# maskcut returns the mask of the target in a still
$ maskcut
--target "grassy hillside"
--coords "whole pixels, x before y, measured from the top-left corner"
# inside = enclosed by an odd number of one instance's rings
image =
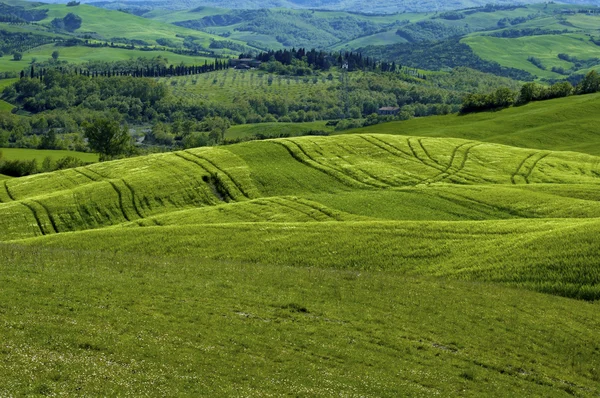
[[[311,131],[320,131],[333,132],[333,128],[331,126],[327,126],[325,121],[319,121],[315,122],[293,123],[280,122],[276,123],[244,124],[231,126],[227,131],[225,137],[228,139],[233,139],[250,137],[260,135],[267,137],[278,137],[282,135],[296,136],[305,135]]]
[[[462,116],[454,115],[418,118],[407,121],[389,123],[350,131],[354,133],[376,133],[442,137],[457,137],[516,146],[552,150],[567,150],[587,153],[600,156],[600,138],[595,115],[600,111],[600,95],[593,94],[533,103],[520,107],[514,107],[498,112],[487,112]]]
[[[188,65],[197,65],[204,64],[205,60],[212,62],[215,60],[209,58],[189,56],[176,54],[168,51],[151,51],[133,50],[121,48],[101,47],[100,48],[80,46],[68,47],[57,47],[53,45],[44,45],[25,52],[21,61],[15,61],[6,57],[0,58],[0,69],[7,71],[14,71],[19,72],[28,67],[35,58],[38,61],[45,61],[51,58],[51,53],[58,50],[60,54],[59,59],[72,63],[79,64],[89,61],[118,61],[141,58],[153,58],[159,56],[167,59],[170,64],[177,65],[181,63]]]
[[[39,150],[33,149],[11,148],[0,148],[3,159],[10,160],[31,160],[35,159],[40,164],[46,157],[50,157],[53,161],[69,156],[74,157],[88,163],[93,163],[98,161],[98,154],[61,150]]]
[[[582,250],[575,258],[589,258],[586,238],[600,213],[597,202],[600,179],[600,158],[574,153],[522,149],[473,141],[378,135],[347,135],[332,137],[304,137],[255,142],[220,149],[209,148],[131,159],[5,181],[0,206],[3,241],[51,234],[59,238],[44,243],[84,247],[86,242],[106,241],[106,249],[119,246],[128,252],[145,240],[149,256],[165,251],[221,259],[345,268],[390,269],[428,274],[447,275],[486,280],[507,278],[506,282],[571,296],[600,297],[599,275],[589,268],[590,278],[576,283],[564,269],[551,278],[540,280],[535,260],[543,270],[557,254],[541,249],[539,258],[524,246],[517,269],[523,266],[523,277],[508,276],[499,253],[515,243],[565,233],[574,250]],[[297,225],[289,231],[276,225],[272,233],[287,237],[278,242],[298,249],[284,249],[271,243],[260,247],[258,235],[268,232],[259,223],[308,222],[307,226]],[[232,253],[217,240],[224,223],[234,225],[225,233],[237,242],[256,242]],[[137,228],[98,230],[99,236],[61,233],[121,225],[153,227],[141,233]],[[505,219],[531,219],[526,221],[455,224],[445,224],[440,220],[500,220]],[[176,242],[159,243],[163,232],[153,226],[166,227]],[[398,224],[376,220],[422,220],[428,224]],[[199,245],[194,230],[203,224],[201,239],[211,244]],[[399,236],[404,236],[402,248],[387,252]],[[453,241],[440,251],[435,236]],[[326,253],[333,245],[339,254],[327,260]],[[378,258],[372,258],[372,243],[377,241]],[[331,240],[322,238],[326,230],[332,231]],[[567,220],[589,218],[587,224]],[[333,221],[346,229],[335,232]],[[206,224],[217,225],[213,236]],[[477,243],[472,236],[480,236],[486,244]],[[349,237],[364,234],[359,243]],[[309,257],[307,251],[324,253]],[[494,269],[505,270],[494,277]],[[316,221],[325,222],[325,226],[317,227]],[[539,219],[566,219],[550,222]],[[490,256],[484,258],[478,247]]]
[[[320,396],[335,393],[384,396],[460,395],[597,396],[600,347],[596,338],[600,275],[597,251],[600,226],[600,158],[588,154],[512,147],[472,140],[375,134],[296,137],[138,157],[5,181],[0,184],[0,274],[3,309],[0,393],[61,394],[76,390],[88,395],[119,395],[162,392],[181,395],[279,395],[290,392]]]
[[[82,26],[76,32],[80,34],[90,33],[100,35],[104,40],[109,40],[114,37],[123,37],[147,41],[152,44],[156,44],[156,40],[161,38],[183,43],[183,39],[175,36],[177,35],[198,37],[207,48],[211,38],[218,39],[218,37],[200,32],[187,29],[164,23],[149,20],[126,13],[117,11],[113,11],[85,5],[74,7],[68,7],[62,4],[41,5],[39,8],[48,9],[48,17],[39,23],[50,23],[53,18],[62,18],[68,13],[73,13],[82,18]]]
[[[2,244],[0,250],[5,261],[0,264],[3,309],[1,365],[4,383],[0,386],[2,393],[43,394],[79,392],[86,395],[173,394],[184,396],[266,395],[303,394],[322,396],[337,393],[384,396],[433,394],[470,396],[516,394],[551,397],[592,396],[598,391],[597,305],[489,285],[413,278],[392,273],[324,270],[181,258],[161,259],[126,253],[76,252]]]
[[[571,68],[573,64],[558,58],[558,54],[567,54],[581,59],[600,58],[600,47],[589,40],[589,36],[578,34],[565,34],[561,35],[545,35],[516,38],[503,38],[480,36],[464,38],[462,42],[467,44],[480,56],[484,59],[498,62],[504,66],[525,70],[537,76],[547,78],[562,78],[563,76],[552,71],[552,67],[561,67],[567,70]],[[535,57],[541,60],[544,70],[528,61],[528,57]]]

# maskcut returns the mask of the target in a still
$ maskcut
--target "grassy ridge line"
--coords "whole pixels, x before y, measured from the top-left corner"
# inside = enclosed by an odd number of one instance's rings
[[[560,35],[538,35],[510,39],[485,36],[474,36],[465,38],[460,41],[470,46],[477,55],[486,60],[498,62],[502,66],[524,70],[542,78],[551,78],[560,79],[565,77],[560,74],[551,71],[552,67],[561,67],[567,70],[571,68],[573,64],[558,58],[558,54],[563,52],[581,59],[600,58],[600,47],[589,40],[589,36],[582,34],[562,34]],[[541,69],[528,61],[529,56],[540,59],[545,69]],[[600,22],[600,18],[592,17],[596,22]],[[600,68],[597,64],[596,68]]]
[[[140,220],[130,224],[122,224],[126,227],[139,226],[163,226],[170,225],[174,226],[205,224],[248,223],[265,222],[287,223],[294,222],[349,221],[367,219],[367,217],[357,216],[324,206],[316,202],[295,197],[273,197],[207,207],[177,211]]]
[[[393,396],[489,396],[516,395],[558,397],[570,395],[592,396],[598,392],[598,305],[490,285],[413,278],[394,273],[337,271],[208,261],[204,259],[158,258],[114,252],[106,253],[47,249],[38,247],[0,244],[0,300],[3,304],[2,347],[0,351],[1,395],[70,394],[75,390],[84,395],[155,395],[210,396],[307,394],[324,397],[331,394]]]
[[[572,151],[587,153],[593,155],[600,155],[600,138],[596,116],[600,111],[600,94],[592,94],[532,103],[524,106],[511,108],[496,112],[486,112],[462,116],[454,115],[417,118],[406,121],[386,123],[349,131],[346,133],[392,134],[414,136],[460,138],[526,148],[533,148],[547,150]]]
[[[264,223],[149,227],[142,230],[131,228],[86,231],[80,233],[55,235],[21,241],[28,245],[70,250],[111,251],[117,248],[123,252],[144,254],[150,256],[165,256],[168,252],[179,257],[202,258],[249,263],[355,270],[387,270],[410,274],[444,276],[468,280],[495,281],[550,293],[586,299],[600,299],[600,260],[597,255],[600,219],[586,220],[558,219],[554,220],[519,220],[460,222],[397,222],[369,221],[275,224]],[[232,241],[237,243],[235,252],[229,247]]]
[[[192,36],[199,38],[199,42],[208,47],[211,39],[220,40],[218,36],[147,19],[123,12],[108,10],[86,5],[82,5],[75,7],[70,7],[60,4],[43,4],[39,8],[49,10],[47,18],[39,23],[48,24],[55,18],[62,18],[70,12],[82,17],[82,25],[77,33],[91,32],[96,33],[109,40],[113,37],[123,37],[148,41],[154,44],[156,39],[165,38],[182,43],[183,39],[175,35]]]
[[[2,157],[7,160],[25,160],[27,161],[35,159],[40,165],[46,157],[50,157],[54,161],[68,156],[76,158],[84,162],[94,163],[98,161],[98,155],[93,153],[88,153],[63,150],[42,150],[34,149],[12,148],[0,148],[0,152],[2,152]]]
[[[385,146],[366,140],[359,134],[329,137],[303,137],[271,141],[276,144],[285,145],[292,158],[333,177],[350,186],[363,187],[387,188],[444,182],[463,184],[550,183],[600,183],[600,159],[589,155],[557,152],[539,154],[535,151],[507,147],[494,144],[468,143],[462,140],[374,135],[370,138],[383,142]],[[468,148],[460,153],[457,148],[470,144]],[[514,177],[522,174],[523,179],[518,181]],[[454,165],[456,155],[462,159]],[[535,161],[526,162],[535,155]]]
[[[19,61],[15,61],[10,58],[5,56],[0,58],[0,69],[4,71],[12,71],[19,72],[24,69],[27,70],[34,59],[41,61],[45,61],[51,57],[52,52],[59,51],[59,59],[76,64],[82,64],[88,61],[119,61],[140,58],[153,58],[159,56],[167,59],[170,64],[176,65],[183,63],[186,65],[196,65],[203,64],[207,59],[209,63],[214,62],[213,58],[200,57],[177,54],[167,51],[147,51],[118,48],[104,47],[87,47],[83,46],[63,47],[57,47],[54,45],[50,44],[37,47],[23,53],[23,58]]]
[[[307,194],[306,197],[327,206],[352,214],[373,218],[389,220],[432,220],[449,221],[506,219],[520,218],[600,218],[600,186],[578,185],[569,185],[535,184],[514,186],[506,185],[444,185],[377,191],[363,191]]]
[[[16,217],[35,217],[41,234],[100,228],[186,208],[213,205],[223,202],[247,200],[264,196],[301,195],[307,193],[334,193],[347,191],[352,188],[371,189],[397,189],[404,186],[433,187],[447,183],[466,184],[539,183],[598,183],[598,159],[588,155],[556,152],[535,157],[536,151],[526,150],[454,139],[427,139],[377,135],[347,135],[331,137],[306,137],[249,143],[223,148],[204,148],[96,164],[86,167],[4,181],[0,201],[5,202],[29,200],[25,206],[16,207],[0,204],[1,225]],[[598,213],[595,204],[574,201],[567,204],[564,199],[530,193],[531,205],[514,199],[514,193],[505,193],[502,200],[489,199],[495,195],[489,191],[447,191],[430,191],[433,196],[459,204],[459,214],[467,214],[467,218],[504,218],[512,216],[541,217],[593,217]],[[21,239],[30,236],[31,230],[7,226],[0,237],[5,240]],[[473,204],[481,216],[463,210]],[[450,214],[458,206],[450,204],[443,208]],[[48,217],[53,228],[48,228],[44,217]],[[34,199],[44,211],[30,204]],[[516,175],[522,176],[523,181],[517,181]],[[429,211],[421,206],[424,215]],[[370,216],[360,212],[356,215]]]
[[[32,236],[31,223],[14,222],[20,218],[29,219],[33,216],[39,227],[35,235],[105,227],[188,207],[214,205],[224,200],[217,191],[215,184],[227,190],[227,183],[252,195],[258,194],[242,161],[226,151],[218,149],[202,149],[189,152],[198,154],[209,161],[223,164],[213,173],[173,154],[164,154],[96,164],[89,166],[17,179],[5,180],[2,185],[3,191],[0,195],[1,239],[7,240]],[[245,199],[231,193],[230,198],[238,200]],[[52,229],[48,228],[46,218],[51,220]]]

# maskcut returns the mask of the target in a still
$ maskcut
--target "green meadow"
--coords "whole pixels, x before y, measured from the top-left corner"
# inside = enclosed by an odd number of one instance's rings
[[[214,62],[212,58],[190,56],[177,54],[167,51],[148,51],[134,50],[122,48],[73,46],[74,47],[57,47],[54,45],[50,44],[37,47],[24,53],[21,61],[15,61],[8,57],[4,57],[0,58],[0,68],[5,71],[13,71],[18,72],[29,67],[34,60],[39,61],[45,61],[51,58],[51,54],[55,51],[59,51],[59,60],[67,61],[70,63],[80,64],[90,61],[120,61],[141,58],[153,58],[159,56],[167,59],[169,64],[178,65],[182,63],[188,65],[203,65],[205,61]]]
[[[40,150],[34,149],[12,148],[0,148],[0,152],[2,153],[2,158],[8,160],[23,160],[27,161],[31,160],[35,160],[39,163],[43,162],[45,158],[49,157],[51,160],[55,161],[61,158],[68,157],[74,157],[86,163],[93,163],[98,161],[98,155],[93,153],[88,153],[64,150]]]
[[[365,133],[330,136],[294,137],[136,157],[10,180],[0,183],[0,271],[2,312],[0,361],[3,378],[0,394],[40,395],[135,395],[226,396],[232,395],[383,396],[461,395],[596,396],[600,384],[597,310],[600,297],[600,264],[597,253],[600,230],[600,158],[589,154],[517,147],[473,140]]]
[[[582,152],[594,155],[600,155],[600,134],[596,116],[600,110],[600,94],[592,94],[532,103],[519,107],[514,107],[497,112],[488,112],[465,115],[436,116],[423,118],[416,118],[408,121],[387,123],[349,131],[353,133],[373,133],[462,138],[528,148]]]
[[[160,153],[102,162],[94,153],[0,148],[4,160],[43,160],[74,156],[87,165],[19,178],[0,177],[0,396],[365,397],[598,397],[600,393],[600,130],[600,93],[532,103],[495,112],[416,118],[339,132],[325,121],[252,123],[230,126],[224,142],[245,142]],[[552,66],[572,67],[557,57],[560,52],[583,59],[600,56],[586,33],[594,29],[594,17],[576,15],[560,18],[552,14],[567,5],[542,4],[495,12],[475,12],[443,23],[455,28],[468,24],[477,32],[462,39],[482,57],[549,78],[561,76],[550,71]],[[168,86],[171,98],[160,105],[174,108],[160,120],[175,121],[177,106],[196,105],[207,114],[220,115],[259,100],[267,107],[283,106],[310,109],[318,97],[324,109],[338,106],[339,72],[299,77],[229,69],[200,75],[156,78]],[[180,42],[191,34],[208,47],[212,34],[178,27],[169,23],[223,14],[221,9],[201,7],[193,11],[149,12],[148,19],[84,5],[34,4],[50,11],[43,22],[11,29],[41,29],[53,19],[74,11],[84,20],[78,34],[146,40],[153,46],[160,37]],[[18,71],[58,49],[61,59],[72,63],[163,56],[172,64],[202,64],[207,59],[168,52],[44,45],[24,53],[22,62],[0,57],[0,69]],[[562,27],[583,32],[504,39],[479,35],[503,18],[529,17],[535,11],[536,17],[513,27]],[[416,22],[439,14],[362,15],[337,12],[277,10],[278,16],[313,15],[315,20],[347,18],[387,25],[401,18]],[[335,43],[335,49],[403,41],[389,27],[375,34]],[[235,30],[229,39],[258,41],[276,46],[280,38]],[[414,91],[450,83],[429,78]],[[399,85],[389,96],[411,96],[414,92]],[[542,60],[545,72],[526,60],[532,55]],[[448,80],[467,86],[458,73]],[[222,34],[236,26],[220,26],[213,30]],[[0,80],[0,90],[17,80]]]
[[[211,38],[216,39],[219,37],[201,32],[147,19],[123,12],[108,10],[87,5],[82,5],[75,7],[68,7],[63,4],[44,4],[37,8],[49,10],[47,18],[38,23],[43,24],[48,24],[55,18],[62,18],[69,13],[73,13],[82,18],[82,26],[76,31],[81,34],[87,33],[96,34],[107,40],[114,37],[123,37],[147,41],[156,45],[156,39],[170,39],[176,42],[183,42],[183,39],[176,36],[177,35],[197,37],[207,48]]]
[[[515,68],[527,71],[536,76],[544,78],[553,78],[560,79],[564,76],[552,71],[552,67],[561,67],[568,70],[574,65],[558,58],[558,54],[567,54],[581,59],[600,58],[600,47],[591,42],[588,35],[580,34],[563,34],[561,35],[551,35],[529,36],[517,38],[501,38],[486,36],[472,36],[464,38],[462,42],[470,46],[477,55],[484,59],[497,62],[502,66]],[[529,56],[541,60],[544,70],[528,61]]]

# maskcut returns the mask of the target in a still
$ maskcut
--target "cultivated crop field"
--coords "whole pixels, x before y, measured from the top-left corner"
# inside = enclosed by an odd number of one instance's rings
[[[21,178],[0,180],[0,335],[0,372],[3,376],[0,395],[27,395],[330,396],[478,396],[595,397],[600,393],[599,305],[600,301],[600,158],[590,142],[587,151],[561,151],[564,142],[549,130],[547,140],[536,142],[528,129],[554,129],[562,115],[555,122],[533,104],[485,116],[435,118],[374,126],[360,133],[282,138],[143,156]],[[548,109],[571,106],[591,115],[598,96],[582,96],[547,102]],[[501,140],[493,125],[530,122],[529,126]],[[487,119],[490,137],[474,131]],[[219,79],[232,79],[232,71],[213,74]],[[249,134],[250,126],[242,126],[237,134]],[[179,82],[206,77],[202,75],[174,80]],[[581,128],[571,134],[589,134]]]
[[[193,100],[210,100],[222,102],[231,102],[249,97],[269,95],[275,94],[295,99],[303,99],[318,98],[325,95],[330,96],[326,90],[339,86],[338,79],[329,80],[326,76],[307,76],[303,77],[289,76],[274,76],[257,70],[245,71],[228,69],[226,70],[191,76],[167,78],[160,78],[159,81],[169,85],[176,96]]]

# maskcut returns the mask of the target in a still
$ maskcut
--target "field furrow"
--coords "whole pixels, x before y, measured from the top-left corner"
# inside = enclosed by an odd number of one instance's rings
[[[41,206],[39,202],[33,201],[21,201],[20,203],[30,211],[35,219],[40,231],[42,235],[45,235],[57,232],[56,227],[50,220],[48,211],[43,207]]]
[[[250,172],[244,161],[229,151],[213,148],[201,150],[186,150],[185,152],[205,161],[215,169],[215,174],[219,173],[227,177],[224,180],[231,184],[240,193],[233,197],[237,200],[252,199],[260,196],[250,176]]]
[[[442,166],[442,165],[438,160],[433,157],[424,145],[423,142],[424,138],[420,138],[416,140],[418,141],[419,146],[425,154],[428,159],[440,166]]]
[[[122,213],[124,218],[128,221],[132,220],[128,214],[125,207],[123,195],[122,191],[117,185],[114,181],[110,180],[108,182],[112,187],[117,194],[119,203],[119,207]]]
[[[524,178],[521,171],[523,167],[525,167],[526,162],[530,159],[535,156],[535,153],[531,153],[525,158],[520,162],[517,168],[511,177],[511,180],[513,184],[517,184],[517,177],[519,177]]]
[[[73,171],[85,177],[91,181],[94,182],[100,181],[100,178],[96,177],[93,173],[88,170],[84,168],[74,168]]]
[[[192,163],[200,167],[207,174],[203,176],[203,181],[209,185],[214,195],[221,201],[227,202],[231,200],[235,200],[245,196],[240,190],[238,186],[224,173],[219,174],[218,169],[216,168],[209,162],[203,158],[187,152],[179,152],[174,154],[182,159]]]
[[[15,201],[9,189],[7,184],[7,180],[4,180],[2,184],[3,188],[3,189],[0,190],[0,203],[6,203],[11,201]]]
[[[418,139],[408,137],[406,141],[410,149],[413,156],[426,166],[443,171],[444,168],[436,162],[430,159],[428,155],[419,143]],[[414,141],[417,141],[416,145]]]
[[[126,179],[121,179],[122,182],[126,187],[129,190],[131,197],[132,206],[136,213],[139,218],[144,218],[144,217],[140,211],[137,204],[136,199],[135,191],[133,187],[124,180]]]
[[[324,173],[351,187],[364,188],[373,187],[369,184],[355,179],[341,172],[330,166],[319,162],[314,159],[304,151],[302,147],[293,141],[287,140],[279,140],[275,141],[272,141],[284,147],[290,154],[297,161]]]
[[[545,153],[543,154],[537,154],[535,160],[531,166],[529,167],[527,172],[524,176],[525,182],[530,185],[530,181],[529,179],[531,175],[536,168],[539,162],[546,158],[546,157],[550,155],[550,153]]]

